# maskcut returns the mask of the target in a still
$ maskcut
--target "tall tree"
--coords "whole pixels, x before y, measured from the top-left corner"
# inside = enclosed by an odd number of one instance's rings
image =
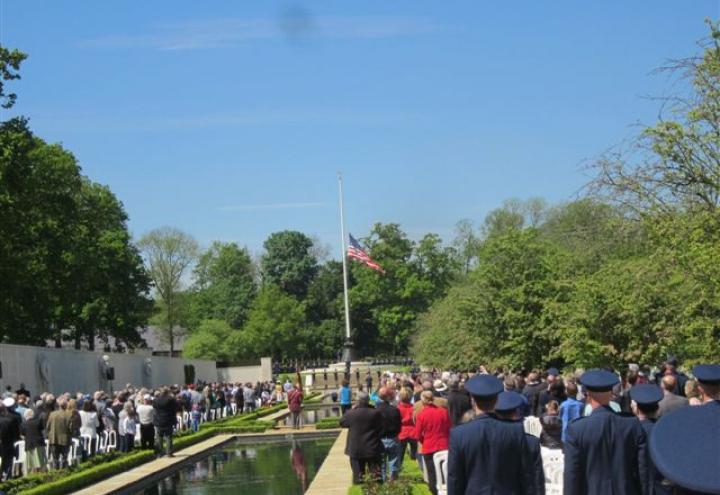
[[[123,343],[132,348],[143,342],[137,330],[148,321],[152,308],[152,302],[149,298],[150,281],[137,248],[132,243],[126,224],[127,216],[121,204],[108,188],[83,179],[79,197],[78,219],[72,240],[72,254],[68,257],[69,267],[69,279],[72,289],[69,306],[65,308],[64,321],[71,326],[76,348],[80,348],[81,339],[87,340],[90,350],[94,349],[96,335],[106,342],[110,336],[114,337],[117,344]]]
[[[16,49],[8,49],[0,44],[0,107],[7,109],[12,108],[17,98],[17,94],[10,92],[6,92],[5,87],[5,82],[8,81],[20,79],[19,71],[21,63],[27,58],[26,54]]]
[[[247,319],[247,313],[256,293],[255,270],[250,254],[246,248],[240,248],[236,243],[223,243],[216,240],[210,248],[201,255],[194,270],[195,280],[192,314],[192,321],[196,324],[205,319],[219,319],[227,322],[230,327],[237,329],[241,328]]]
[[[254,301],[250,311],[248,320],[242,332],[236,332],[231,339],[231,344],[233,348],[241,350],[246,356],[270,356],[276,359],[297,358],[307,355],[308,337],[306,330],[305,307],[274,284],[265,284]]]
[[[287,230],[271,234],[264,244],[265,251],[261,260],[261,266],[263,282],[276,285],[288,294],[298,298],[304,298],[307,292],[308,287],[317,270],[318,264],[313,251],[313,242],[311,238],[300,232]]]
[[[139,245],[144,253],[149,272],[162,305],[162,323],[161,327],[164,337],[169,343],[171,356],[174,352],[174,343],[183,310],[182,290],[183,286],[183,278],[192,264],[196,261],[200,249],[194,238],[178,229],[170,227],[162,227],[149,232],[140,239]]]

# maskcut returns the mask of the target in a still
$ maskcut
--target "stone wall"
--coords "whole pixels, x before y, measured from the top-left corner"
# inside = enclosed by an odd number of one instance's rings
[[[272,362],[270,357],[261,358],[259,366],[236,366],[232,367],[218,368],[218,373],[220,381],[237,383],[238,382],[245,383],[249,382],[254,383],[258,381],[269,381],[272,377]]]
[[[195,379],[210,382],[219,380],[215,361],[152,356],[149,351],[137,352],[132,354],[99,352],[0,344],[0,361],[2,368],[2,377],[0,381],[3,390],[7,386],[17,389],[22,382],[33,395],[47,390],[55,394],[80,391],[91,393],[100,389],[107,390],[124,388],[127,383],[137,386],[155,387],[163,385],[184,383],[184,365],[194,365]],[[115,380],[109,383],[101,377],[104,353],[110,357],[109,364],[115,370]]]

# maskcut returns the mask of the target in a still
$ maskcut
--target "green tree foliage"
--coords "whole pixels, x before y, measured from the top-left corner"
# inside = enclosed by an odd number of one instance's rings
[[[407,355],[410,338],[415,321],[436,299],[444,295],[457,273],[456,252],[451,248],[443,247],[435,234],[428,234],[418,243],[411,241],[397,224],[376,224],[365,242],[369,254],[382,266],[386,273],[380,274],[359,263],[351,263],[353,285],[350,292],[354,338],[364,352],[379,355]]]
[[[0,107],[7,109],[11,108],[15,103],[17,96],[15,93],[8,93],[5,89],[5,82],[8,81],[20,79],[19,69],[22,62],[27,58],[26,54],[16,49],[8,49],[0,44]]]
[[[303,233],[295,231],[281,231],[270,235],[264,244],[265,252],[261,259],[261,267],[263,282],[276,285],[288,294],[300,298],[304,298],[308,288],[317,270],[318,263],[314,253],[312,239]]]
[[[48,339],[70,336],[78,346],[85,339],[92,347],[95,335],[105,339],[112,336],[131,347],[141,343],[137,329],[147,321],[150,306],[147,297],[149,281],[136,248],[132,245],[126,226],[127,217],[120,202],[106,187],[93,183],[83,176],[73,155],[58,145],[49,145],[33,135],[23,118],[0,123],[0,282],[3,296],[0,300],[0,334],[6,341],[44,345]]]
[[[567,298],[562,279],[565,264],[563,253],[555,246],[543,239],[536,228],[510,230],[503,234],[498,233],[486,241],[480,253],[480,264],[464,284],[454,289],[423,318],[419,326],[421,333],[415,348],[422,361],[441,362],[464,368],[482,363],[526,367],[548,360],[557,341],[557,330],[552,320],[548,317],[552,303]],[[453,345],[441,345],[442,339],[452,339]],[[464,349],[454,349],[457,344],[462,344]]]
[[[192,305],[190,326],[194,328],[202,319],[217,319],[225,321],[229,326],[235,329],[241,329],[247,319],[247,314],[256,292],[255,271],[251,257],[247,249],[241,248],[235,243],[214,242],[211,247],[200,256],[194,271],[195,281]]]
[[[235,349],[230,345],[237,330],[233,330],[225,320],[213,319],[208,319],[201,322],[188,338],[184,341],[183,352],[183,356],[189,358],[207,359],[219,361],[224,360],[234,360],[240,353],[240,349]]]
[[[306,331],[306,324],[305,307],[293,297],[288,295],[280,288],[271,284],[265,284],[259,292],[251,307],[246,325],[242,331],[237,333],[230,341],[230,345],[244,357],[271,356],[276,359],[295,358],[307,356],[307,347],[310,337]]]
[[[159,301],[158,312],[153,321],[162,329],[162,336],[169,342],[171,355],[174,351],[175,338],[181,324],[187,321],[188,301],[187,295],[183,296],[184,276],[191,265],[197,259],[199,247],[196,241],[189,235],[175,228],[167,227],[162,227],[149,232],[140,239],[139,245],[143,252]]]

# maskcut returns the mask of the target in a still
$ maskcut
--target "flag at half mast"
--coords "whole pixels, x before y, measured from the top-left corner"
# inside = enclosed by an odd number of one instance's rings
[[[370,268],[384,274],[385,272],[364,250],[358,241],[349,233],[349,243],[347,255],[349,257],[357,260],[368,266]]]

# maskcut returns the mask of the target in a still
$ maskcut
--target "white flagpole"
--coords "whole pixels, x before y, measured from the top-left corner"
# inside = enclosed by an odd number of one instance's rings
[[[342,260],[343,272],[344,294],[346,333],[346,339],[349,343],[351,336],[350,309],[349,303],[348,284],[347,258],[346,241],[344,222],[344,215],[343,192],[342,177],[341,173],[338,173],[339,193],[340,220]]]

